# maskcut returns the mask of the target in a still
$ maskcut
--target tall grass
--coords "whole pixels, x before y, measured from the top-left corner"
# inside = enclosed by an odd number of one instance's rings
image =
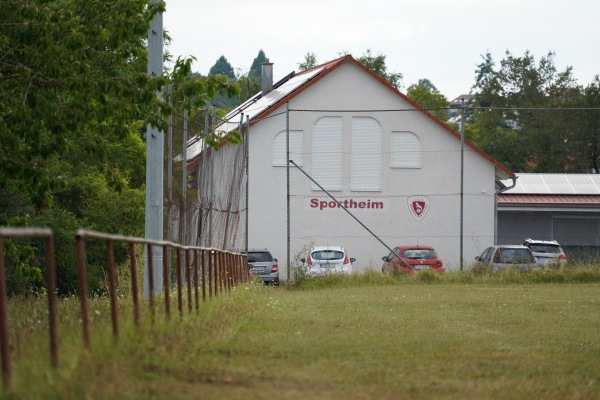
[[[91,298],[92,336],[91,351],[83,351],[78,300],[72,297],[59,302],[60,338],[60,368],[54,372],[48,359],[46,302],[41,298],[12,299],[10,303],[11,342],[13,359],[13,391],[1,396],[13,399],[183,399],[194,398],[221,399],[340,399],[395,399],[399,398],[490,399],[558,398],[596,399],[600,397],[600,270],[591,265],[528,273],[505,272],[496,274],[482,272],[422,273],[409,276],[385,276],[375,271],[349,276],[337,275],[274,288],[258,284],[244,285],[202,304],[200,310],[172,315],[170,321],[158,310],[153,324],[145,307],[140,328],[134,326],[130,301],[123,293],[119,310],[120,334],[117,342],[112,337],[108,299]]]
[[[514,269],[510,269],[498,272],[493,272],[488,269],[471,269],[463,271],[456,271],[440,274],[432,270],[426,270],[410,275],[401,273],[385,275],[376,270],[370,269],[363,274],[351,275],[335,274],[322,279],[311,279],[301,276],[288,284],[287,288],[300,289],[311,289],[335,286],[380,285],[394,285],[402,283],[409,284],[530,284],[545,283],[600,283],[600,266],[592,264],[571,264],[543,269],[522,272]]]

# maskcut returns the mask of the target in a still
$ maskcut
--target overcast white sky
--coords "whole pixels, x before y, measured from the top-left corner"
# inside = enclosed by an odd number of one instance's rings
[[[167,10],[163,17],[163,24],[173,40],[169,50],[174,56],[196,56],[193,71],[206,74],[220,56],[225,56],[234,69],[246,73],[261,48],[273,64],[275,82],[297,68],[308,52],[316,54],[318,64],[337,58],[344,52],[359,58],[370,48],[373,55],[386,55],[387,72],[402,73],[404,88],[424,78],[429,79],[449,100],[469,91],[475,81],[475,68],[482,60],[481,56],[489,51],[497,65],[508,49],[514,56],[522,56],[528,49],[537,61],[551,50],[555,53],[554,62],[560,72],[570,65],[579,85],[587,86],[596,74],[600,74],[600,1],[596,0],[355,0],[307,0],[297,1],[275,0],[216,0],[209,2],[194,0],[166,0]]]

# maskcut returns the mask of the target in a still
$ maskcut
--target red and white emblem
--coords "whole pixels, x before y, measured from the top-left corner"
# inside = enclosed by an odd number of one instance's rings
[[[410,196],[407,201],[409,209],[412,215],[417,221],[421,221],[425,217],[429,210],[431,201],[428,197],[424,196]]]

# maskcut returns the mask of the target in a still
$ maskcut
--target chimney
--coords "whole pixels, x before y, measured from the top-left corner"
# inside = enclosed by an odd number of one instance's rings
[[[262,64],[261,78],[262,84],[262,95],[265,95],[273,89],[273,63],[270,63],[268,57]]]

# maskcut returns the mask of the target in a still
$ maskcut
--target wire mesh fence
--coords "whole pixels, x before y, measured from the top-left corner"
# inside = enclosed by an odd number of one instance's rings
[[[216,248],[231,251],[240,251],[246,248],[246,166],[247,152],[244,142],[234,144],[223,142],[216,146],[208,146],[206,137],[214,137],[215,133],[224,122],[207,108],[187,122],[173,123],[172,139],[167,146],[166,171],[165,210],[165,237],[183,244]],[[190,128],[187,134],[183,132],[186,125]],[[238,129],[242,132],[241,124]]]
[[[593,182],[586,181],[578,185],[566,184],[543,188],[530,188],[535,195],[566,195],[559,204],[545,204],[535,200],[524,204],[517,214],[503,207],[501,189],[512,184],[502,170],[518,173],[551,171],[560,174],[590,175],[596,172],[595,138],[600,136],[600,113],[598,109],[558,110],[539,109],[511,110],[472,109],[464,135],[466,144],[462,145],[459,125],[446,129],[418,110],[361,110],[345,111],[289,110],[289,158],[294,162],[290,172],[290,241],[291,263],[306,255],[310,247],[317,245],[341,245],[356,259],[357,271],[381,268],[383,258],[397,245],[430,245],[436,248],[450,270],[472,266],[475,257],[493,243],[519,244],[526,238],[561,241],[574,260],[581,259],[580,254],[598,254],[593,248],[600,243],[600,214],[599,187]],[[494,129],[486,130],[482,119],[496,113]],[[587,205],[580,202],[581,195],[589,196]],[[273,151],[280,149],[275,138]]]
[[[270,116],[269,121],[253,120],[249,147],[247,125],[242,130],[244,143],[208,148],[202,145],[202,134],[219,128],[219,121],[207,114],[198,118],[198,149],[187,161],[187,196],[174,195],[169,201],[168,229],[185,243],[236,251],[259,244],[287,262],[280,263],[284,277],[315,245],[336,245],[345,247],[350,256],[356,258],[355,270],[380,269],[383,258],[397,245],[429,245],[435,247],[449,270],[471,266],[475,257],[492,244],[517,243],[528,237],[546,240],[558,239],[574,255],[584,248],[586,254],[594,254],[600,240],[600,206],[596,197],[585,207],[574,196],[600,194],[600,188],[591,184],[568,188],[555,186],[549,190],[568,197],[562,204],[544,208],[534,202],[525,204],[517,214],[502,203],[502,191],[511,184],[512,173],[545,173],[589,175],[597,173],[600,137],[600,109],[496,109],[472,108],[464,110],[465,124],[461,126],[460,110],[448,110],[450,122],[446,125],[422,110],[292,110]],[[577,224],[583,215],[586,224]]]

